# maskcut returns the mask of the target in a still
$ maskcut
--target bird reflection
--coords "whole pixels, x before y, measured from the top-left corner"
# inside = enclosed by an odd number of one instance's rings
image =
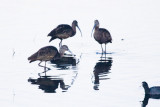
[[[45,93],[56,93],[56,88],[57,90],[59,86],[62,90],[62,92],[66,92],[68,89],[69,88],[71,87],[71,84],[72,86],[77,76],[77,72],[75,76],[72,77],[74,77],[71,82],[70,85],[66,85],[63,78],[59,78],[58,76],[39,76],[39,78],[35,79],[29,78],[28,81],[29,82],[32,84],[34,84],[39,85],[39,89],[44,90]]]
[[[73,55],[67,54],[66,54],[60,59],[58,59],[54,60],[54,59],[50,61],[52,64],[56,64],[57,69],[58,68],[67,69],[68,66],[76,66],[76,59]]]
[[[144,100],[142,102],[142,106],[140,107],[146,107],[147,103],[148,105],[149,95],[145,95]]]
[[[109,72],[111,69],[112,63],[113,61],[111,57],[107,57],[107,59],[106,57],[104,61],[102,58],[99,62],[97,62],[94,68],[94,72],[93,70],[94,76],[94,82],[93,80],[94,85],[94,87],[93,85],[94,90],[99,90],[100,79],[101,80],[106,80],[111,78],[106,78],[107,74],[111,72]]]
[[[62,90],[67,90],[67,88],[66,88],[63,80],[62,79],[56,80],[51,80],[53,79],[46,77],[48,76],[43,76],[45,77],[36,78],[38,79],[33,79],[29,78],[28,81],[29,82],[31,82],[31,84],[35,84],[39,85],[39,89],[41,89],[45,91],[43,92],[50,93],[55,93],[55,91],[58,87],[60,83],[60,88],[61,86]]]
[[[155,95],[153,96],[152,94],[152,96],[148,94],[145,94],[144,101],[143,99],[141,107],[146,107],[148,103],[150,98],[153,99],[160,99],[160,95]]]

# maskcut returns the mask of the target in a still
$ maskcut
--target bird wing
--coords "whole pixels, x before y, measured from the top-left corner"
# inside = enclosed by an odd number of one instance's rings
[[[62,25],[59,25],[48,34],[48,36],[52,36],[52,37],[57,35],[65,33],[73,29],[72,28],[70,25],[64,24],[60,24]]]
[[[160,87],[158,86],[154,86],[156,87],[151,87],[150,90],[150,94],[159,94],[160,96]]]
[[[52,46],[48,46],[41,48],[38,52],[38,57],[36,57],[40,60],[43,59],[49,60],[49,59],[54,57],[57,53],[58,52],[57,48],[56,48]]]
[[[98,30],[104,30],[102,31],[103,33],[103,37],[106,38],[107,38],[107,42],[111,42],[112,44],[112,38],[110,32],[106,29],[102,28]]]

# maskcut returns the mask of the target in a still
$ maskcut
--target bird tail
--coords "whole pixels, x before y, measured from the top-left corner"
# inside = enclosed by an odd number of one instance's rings
[[[56,32],[55,32],[54,28],[47,36],[54,36]]]
[[[30,63],[36,61],[37,60],[38,52],[35,53],[29,57],[28,56],[28,60],[30,60]]]
[[[52,36],[50,40],[48,41],[50,42],[58,37],[54,36]]]
[[[51,38],[49,41],[50,42],[55,39],[57,38],[55,29],[54,29],[47,35],[52,37]]]

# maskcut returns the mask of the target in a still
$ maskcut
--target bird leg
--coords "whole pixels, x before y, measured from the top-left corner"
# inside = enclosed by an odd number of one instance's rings
[[[106,53],[106,43],[105,45],[105,55]]]
[[[62,45],[62,38],[59,44],[59,47],[63,46]]]
[[[44,72],[47,72],[49,70],[51,69],[47,67],[46,68],[46,60],[45,62],[45,66],[39,65],[43,62],[42,61],[38,64],[40,67],[44,67]],[[47,70],[45,69],[47,68]]]
[[[45,75],[46,77],[46,71],[47,73],[46,68],[46,62],[45,60],[45,65],[44,69]]]
[[[102,52],[101,57],[102,59],[103,56],[103,48],[101,43]]]
[[[106,53],[107,55],[106,50],[106,43],[105,45],[105,52],[104,50],[105,57],[105,61],[106,59]]]
[[[102,53],[103,56],[103,48],[101,43]]]

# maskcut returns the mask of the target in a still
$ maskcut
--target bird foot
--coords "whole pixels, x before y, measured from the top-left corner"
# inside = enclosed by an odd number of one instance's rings
[[[105,52],[104,50],[102,54],[107,54],[106,50]]]
[[[49,67],[48,70],[51,70]]]
[[[38,73],[38,76],[42,77],[41,76],[40,74],[42,73]]]

